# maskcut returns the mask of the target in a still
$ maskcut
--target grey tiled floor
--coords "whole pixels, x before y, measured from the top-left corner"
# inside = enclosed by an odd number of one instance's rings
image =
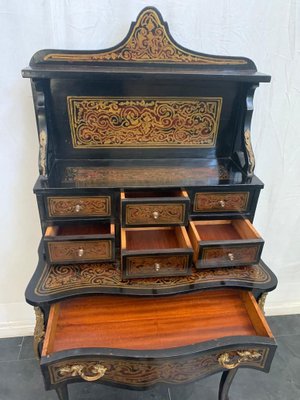
[[[278,347],[269,375],[255,370],[245,369],[238,371],[230,391],[230,400],[300,400],[300,315],[267,318],[278,343]],[[42,376],[39,370],[38,363],[34,358],[32,347],[32,337],[0,339],[0,400],[58,400],[54,391],[44,392]],[[217,400],[217,389],[220,373],[187,386],[178,386],[168,389],[158,388],[143,392],[130,391],[113,388],[102,385],[84,383],[69,385],[70,400],[165,400]]]

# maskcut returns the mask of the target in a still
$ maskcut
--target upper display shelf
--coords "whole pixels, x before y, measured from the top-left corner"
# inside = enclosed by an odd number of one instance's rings
[[[168,26],[157,9],[147,6],[138,16],[136,21],[132,23],[128,33],[121,43],[108,49],[93,51],[42,50],[35,53],[30,62],[30,66],[22,71],[24,77],[49,77],[68,76],[72,78],[79,74],[104,74],[128,74],[132,75],[141,73],[146,75],[157,74],[169,75],[172,77],[180,75],[216,78],[233,77],[243,80],[262,82],[270,81],[270,76],[258,73],[253,61],[244,57],[214,56],[187,49],[177,43],[170,34]]]
[[[96,51],[41,50],[32,57],[29,68],[23,70],[23,76],[31,78],[40,144],[39,171],[46,181],[60,161],[73,160],[79,166],[84,165],[86,160],[139,160],[202,159],[218,163],[220,159],[232,160],[245,178],[251,178],[254,174],[255,161],[250,138],[250,132],[254,93],[260,82],[270,81],[270,76],[258,73],[254,62],[245,57],[213,56],[189,50],[176,43],[169,32],[168,26],[156,9],[150,7],[143,10],[132,25],[126,38],[118,45],[109,49]]]

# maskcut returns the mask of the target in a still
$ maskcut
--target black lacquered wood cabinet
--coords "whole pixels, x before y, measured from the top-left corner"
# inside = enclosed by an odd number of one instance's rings
[[[33,56],[28,67],[22,71],[24,77],[31,79],[40,148],[39,159],[39,176],[34,189],[37,199],[42,231],[38,265],[26,291],[26,300],[36,308],[35,347],[47,389],[55,389],[61,400],[68,400],[67,385],[73,382],[96,382],[139,389],[157,385],[176,385],[190,382],[222,371],[218,399],[227,400],[229,387],[238,368],[252,368],[269,371],[276,347],[276,342],[262,312],[266,294],[277,286],[276,277],[261,259],[264,241],[253,225],[253,221],[262,183],[254,174],[255,163],[250,137],[253,95],[260,82],[270,82],[270,77],[257,72],[255,64],[248,58],[206,55],[186,49],[175,42],[159,12],[151,7],[141,11],[125,39],[118,46],[98,51],[41,50]]]

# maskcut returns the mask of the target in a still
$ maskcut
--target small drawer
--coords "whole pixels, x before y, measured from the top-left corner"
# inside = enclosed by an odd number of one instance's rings
[[[115,233],[114,224],[96,222],[91,224],[73,223],[51,226],[47,227],[43,240],[45,245],[46,257],[50,263],[72,263],[109,261],[114,259],[114,251]]]
[[[70,217],[74,218],[91,217],[107,217],[111,216],[111,196],[105,195],[107,196],[66,196],[60,197],[56,196],[52,197],[47,197],[46,202],[47,213],[50,218],[66,218]]]
[[[124,279],[131,278],[166,276],[177,276],[188,275],[191,271],[192,256],[193,252],[191,244],[185,228],[178,225],[178,227],[145,228],[143,229],[133,228],[129,229],[121,228],[121,247],[122,269],[122,275]]]
[[[259,234],[248,220],[211,220],[207,221],[190,221],[189,230],[189,234],[194,250],[194,261],[197,267],[214,267],[244,265],[255,263],[259,261],[264,242]]]
[[[144,191],[121,191],[122,226],[128,227],[133,226],[143,226],[186,225],[188,220],[188,213],[190,205],[190,201],[186,191],[178,189],[179,190],[164,190],[156,191],[152,190]]]
[[[196,192],[194,196],[193,207],[193,213],[216,213],[221,212],[246,212],[248,209],[250,194],[250,192],[244,191],[238,192]]]

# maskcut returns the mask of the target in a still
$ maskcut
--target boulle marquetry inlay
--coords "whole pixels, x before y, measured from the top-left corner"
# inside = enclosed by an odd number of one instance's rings
[[[249,196],[249,192],[238,192],[232,193],[220,192],[216,193],[204,192],[195,193],[194,210],[196,212],[219,211],[246,211],[248,203]]]
[[[97,52],[91,52],[83,54],[73,53],[51,53],[44,56],[44,61],[92,62],[97,62],[101,61],[110,62],[133,62],[190,64],[201,65],[247,65],[247,59],[218,57],[201,54],[185,49],[178,45],[169,34],[163,22],[156,11],[152,9],[147,9],[141,13],[124,43],[114,48]]]
[[[159,204],[126,204],[126,225],[153,224],[166,224],[183,223],[185,218],[185,204]],[[157,218],[154,218],[154,213],[157,213]]]
[[[126,275],[144,275],[148,273],[154,274],[156,275],[172,273],[173,274],[181,274],[187,270],[189,262],[189,257],[185,255],[170,255],[166,256],[131,256],[126,258]],[[157,271],[155,271],[155,266],[156,264],[160,265],[160,269]]]
[[[112,257],[112,245],[111,240],[91,240],[87,241],[66,241],[48,242],[47,244],[50,258],[51,262],[75,261],[86,260],[110,260]],[[78,252],[82,249],[82,255]]]
[[[85,196],[78,197],[74,196],[70,197],[59,197],[48,197],[47,200],[48,209],[48,213],[50,217],[61,217],[74,216],[76,217],[87,216],[91,217],[96,216],[110,216],[111,212],[111,201],[110,196],[95,196],[83,197]]]
[[[99,183],[111,186],[118,185],[129,185],[133,184],[145,186],[153,184],[167,185],[168,184],[174,185],[176,184],[180,185],[186,183],[187,179],[191,181],[212,179],[221,180],[226,180],[230,177],[228,171],[224,165],[219,165],[211,168],[203,167],[192,167],[190,168],[170,166],[166,167],[133,167],[129,168],[125,167],[66,167],[64,176],[63,183],[74,183],[83,187],[91,184],[95,185]]]
[[[221,97],[177,98],[149,98],[145,97],[141,98],[128,97],[124,98],[117,98],[74,96],[69,96],[67,100],[73,147],[81,149],[108,147],[171,147],[175,146],[184,147],[192,146],[197,147],[214,147],[217,138],[222,102]]]
[[[220,262],[224,261],[228,262],[228,254],[232,254],[234,258],[230,261],[250,262],[256,260],[257,256],[260,246],[255,245],[251,246],[232,246],[220,247],[204,248],[202,252],[202,257],[203,262],[209,263],[210,261],[215,263],[217,259]]]
[[[231,281],[237,281],[258,284],[264,284],[271,281],[271,277],[261,264],[247,266],[231,267],[226,267],[218,269],[206,269],[200,270],[192,269],[192,274],[188,276],[170,277],[159,277],[143,279],[139,278],[132,280],[122,280],[120,272],[113,263],[95,263],[97,264],[65,265],[46,265],[42,273],[35,290],[36,294],[40,296],[46,296],[57,293],[61,293],[79,289],[105,287],[106,288],[113,288],[148,289],[178,288],[190,285],[196,285],[201,283],[205,283],[222,281],[226,282]]]
[[[188,357],[162,359],[156,358],[149,358],[149,360],[140,360],[104,358],[85,361],[81,359],[73,359],[53,364],[48,367],[52,384],[62,382],[67,379],[78,377],[78,365],[87,371],[92,375],[97,365],[100,365],[106,370],[100,380],[112,381],[116,383],[143,387],[150,384],[154,384],[159,382],[177,384],[191,382],[202,377],[209,375],[227,367],[223,366],[219,361],[224,354],[217,351],[216,352],[195,355]],[[236,362],[238,356],[239,365],[245,365],[252,366],[256,368],[264,368],[268,353],[268,348],[251,348],[247,349],[228,349],[227,354],[231,363]]]

